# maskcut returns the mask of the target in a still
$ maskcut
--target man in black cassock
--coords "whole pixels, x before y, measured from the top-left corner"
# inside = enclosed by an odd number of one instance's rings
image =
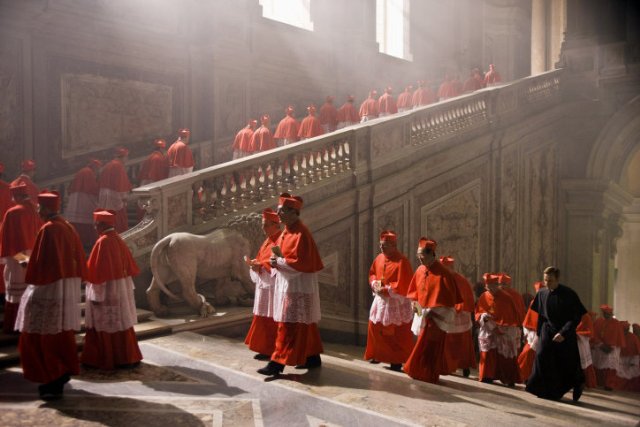
[[[584,376],[581,366],[576,334],[576,328],[582,317],[587,311],[574,290],[559,283],[559,270],[554,267],[549,267],[544,270],[544,281],[547,287],[540,290],[536,295],[531,307],[539,315],[537,327],[537,333],[539,338],[537,351],[532,373],[526,384],[526,391],[544,399],[560,400],[565,393],[573,388],[573,401],[578,401],[582,393],[584,385]]]

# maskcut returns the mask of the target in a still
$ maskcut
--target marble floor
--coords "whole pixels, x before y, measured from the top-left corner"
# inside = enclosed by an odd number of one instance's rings
[[[141,366],[133,370],[116,372],[84,371],[66,386],[64,399],[47,403],[38,399],[36,385],[23,379],[19,367],[0,370],[0,426],[82,426],[86,425],[129,426],[374,426],[494,426],[498,424],[505,426],[640,426],[640,394],[587,390],[578,404],[572,404],[569,394],[561,403],[540,400],[524,392],[520,386],[513,389],[498,385],[481,384],[472,378],[454,376],[442,377],[441,384],[435,385],[414,381],[403,374],[387,370],[383,365],[372,365],[361,360],[362,348],[325,343],[322,368],[310,371],[287,368],[279,379],[266,378],[255,371],[265,363],[252,359],[253,354],[237,339],[185,332],[152,339],[139,343],[145,359]]]

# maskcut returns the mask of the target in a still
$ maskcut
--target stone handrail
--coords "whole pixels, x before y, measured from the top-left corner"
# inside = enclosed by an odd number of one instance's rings
[[[125,233],[124,237],[136,256],[146,254],[159,239],[170,233],[184,231],[199,234],[207,233],[223,225],[235,215],[257,211],[275,205],[279,194],[286,191],[301,195],[310,190],[350,176],[357,177],[349,185],[356,186],[369,176],[372,168],[401,157],[418,160],[416,156],[416,147],[441,143],[453,137],[460,137],[469,132],[488,132],[495,121],[507,120],[516,114],[530,114],[561,102],[561,70],[556,70],[500,86],[496,86],[396,115],[374,120],[290,145],[206,168],[134,189],[131,197],[148,211],[141,223]]]

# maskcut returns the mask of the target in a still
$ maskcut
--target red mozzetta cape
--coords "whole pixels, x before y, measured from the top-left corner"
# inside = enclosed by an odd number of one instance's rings
[[[239,151],[248,152],[250,149],[251,139],[254,132],[250,127],[244,127],[236,134],[232,148],[234,151],[239,150]]]
[[[521,324],[524,319],[527,310],[524,304],[523,298],[519,292],[513,288],[505,284],[501,289],[510,296],[512,300],[517,314],[518,324]]]
[[[462,298],[462,302],[455,305],[455,307],[457,312],[465,311],[466,312],[473,313],[475,309],[475,301],[473,292],[472,288],[470,284],[466,278],[460,274],[456,272],[452,272],[453,277],[459,293]]]
[[[178,139],[170,146],[167,152],[169,163],[169,167],[186,168],[193,167],[195,163],[194,162],[193,155],[191,150],[182,140]]]
[[[398,97],[397,104],[397,108],[411,108],[412,106],[412,94],[410,91],[406,90],[405,91],[401,93]]]
[[[357,123],[361,120],[352,102],[346,102],[338,109],[337,118],[337,122],[346,122]]]
[[[325,102],[320,108],[319,117],[319,121],[321,125],[328,125],[329,130],[335,130],[337,125],[337,110],[332,103]]]
[[[14,205],[9,187],[7,183],[1,180],[0,181],[0,223],[4,215],[8,209]]]
[[[383,113],[394,114],[398,112],[396,102],[392,95],[388,93],[384,93],[378,100],[378,109],[379,113]]]
[[[45,285],[61,279],[79,277],[85,280],[87,276],[84,251],[82,244],[73,226],[59,215],[49,220],[43,225],[38,233],[32,254],[27,267],[25,282],[36,285]]]
[[[620,352],[620,356],[625,357],[631,357],[640,354],[640,339],[632,333],[624,333],[625,345]]]
[[[359,111],[359,116],[362,117],[367,116],[378,117],[378,105],[377,100],[372,97],[368,97],[370,98],[365,99],[361,105]]]
[[[279,139],[287,139],[297,141],[300,124],[295,118],[288,115],[286,115],[279,123],[274,134],[274,138]]]
[[[109,189],[113,191],[122,193],[130,191],[132,187],[123,164],[121,160],[113,159],[105,165],[100,175],[99,186],[102,188]]]
[[[538,313],[534,311],[529,308],[525,316],[523,321],[522,326],[530,330],[537,331],[538,315]],[[532,300],[529,307],[533,304],[533,300]]]
[[[91,168],[87,166],[79,170],[74,177],[74,179],[69,188],[69,193],[76,193],[76,192],[89,194],[97,196],[99,192],[99,185],[96,174]]]
[[[308,228],[299,220],[290,226],[286,226],[280,237],[279,242],[283,257],[288,265],[299,272],[310,273],[321,271],[324,267],[315,242]]]
[[[29,195],[34,206],[38,205],[37,197],[40,191],[36,185],[33,182],[29,176],[21,174],[12,182],[12,185],[17,185],[23,183],[27,186],[27,190],[26,190]]]
[[[619,321],[613,318],[609,319],[599,318],[594,322],[594,337],[593,339],[596,344],[602,343],[614,347],[623,347],[625,344],[622,328]]]
[[[323,130],[321,126],[318,118],[312,115],[309,115],[302,120],[299,130],[298,135],[299,138],[311,138],[323,134]]]
[[[268,271],[271,271],[270,260],[272,253],[271,248],[276,245],[279,238],[283,231],[279,231],[271,236],[267,237],[259,249],[255,259]]]
[[[154,182],[166,179],[169,175],[169,164],[168,157],[160,151],[154,150],[141,165],[138,177],[139,182],[144,180]]]
[[[437,100],[436,96],[430,88],[426,88],[422,87],[417,89],[413,94],[412,99],[412,104],[415,108],[415,106],[421,106],[430,104],[436,102]]]
[[[520,326],[523,322],[518,320],[518,316],[512,298],[506,293],[498,289],[494,296],[490,292],[486,291],[481,295],[477,302],[475,314],[478,322],[483,313],[487,313],[491,315],[496,323],[503,326]]]
[[[95,244],[87,261],[87,280],[92,283],[97,284],[101,284],[107,281],[125,278],[131,276],[135,276],[139,274],[139,269],[128,248],[119,235],[113,229],[105,232],[99,237]]]
[[[264,151],[276,148],[276,145],[270,130],[265,126],[263,125],[254,132],[252,136],[251,141],[249,152]]]
[[[0,257],[11,257],[23,251],[33,249],[38,231],[43,224],[34,206],[27,201],[24,205],[19,204],[9,209],[4,216],[4,220],[0,226]]]
[[[369,272],[369,284],[374,280],[381,280],[383,285],[387,285],[391,287],[396,294],[406,296],[412,279],[412,268],[408,258],[399,252],[388,257],[381,253],[374,259]]]
[[[593,337],[594,332],[594,328],[592,319],[588,312],[582,316],[581,320],[576,329],[576,334],[585,336],[589,337]]]
[[[410,283],[407,297],[418,302],[423,308],[442,307],[453,307],[458,303],[462,302],[462,298],[458,292],[454,278],[449,270],[444,267],[441,263],[435,261],[428,267],[421,264],[414,274]]]

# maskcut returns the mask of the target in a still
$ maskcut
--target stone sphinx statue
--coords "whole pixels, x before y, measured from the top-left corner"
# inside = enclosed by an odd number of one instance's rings
[[[253,305],[254,286],[249,275],[249,270],[243,259],[245,255],[250,256],[256,252],[262,236],[260,228],[260,215],[256,214],[242,215],[228,223],[226,227],[218,229],[207,235],[196,235],[188,233],[173,233],[158,241],[151,252],[150,266],[153,278],[146,292],[150,307],[156,316],[167,316],[168,308],[160,302],[161,291],[174,300],[184,300],[203,318],[215,313],[215,309],[204,296],[196,291],[196,278],[215,280],[214,292],[216,301],[224,304]],[[175,280],[179,282],[181,298],[168,289],[167,285]]]

